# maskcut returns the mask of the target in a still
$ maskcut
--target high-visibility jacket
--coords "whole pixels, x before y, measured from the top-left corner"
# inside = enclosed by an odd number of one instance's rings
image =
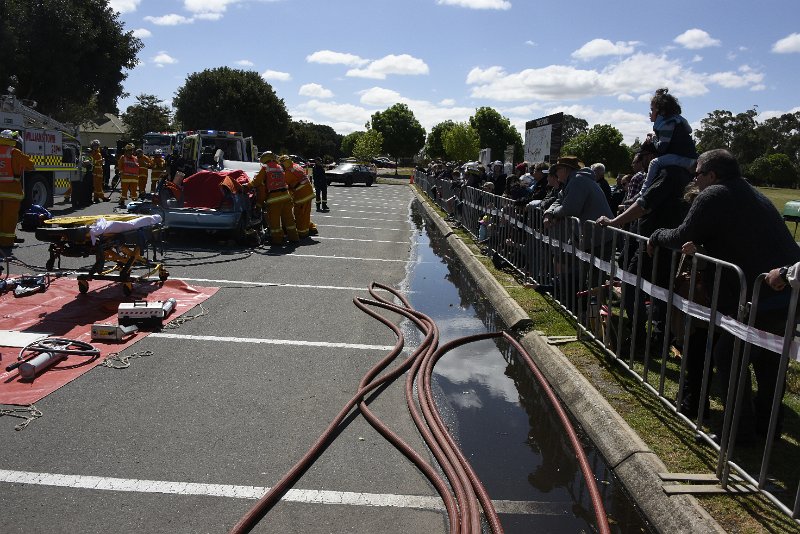
[[[166,161],[162,158],[152,158],[151,163],[152,172],[151,177],[151,182],[160,180],[164,173],[166,168]]]
[[[128,156],[122,155],[118,161],[118,165],[122,178],[122,182],[133,182],[138,184],[139,168],[138,161],[135,156]]]
[[[24,197],[21,180],[22,174],[26,171],[30,171],[34,170],[34,165],[31,159],[24,153],[20,150],[12,146],[4,145],[0,145],[0,200],[21,201]],[[16,214],[13,221],[16,223]]]
[[[137,160],[139,165],[138,172],[139,178],[146,179],[148,176],[148,172],[151,166],[151,159],[145,155],[140,155],[142,156],[137,156]]]
[[[291,169],[285,170],[286,182],[295,204],[301,204],[305,202],[310,202],[314,195],[314,190],[304,170],[300,165],[295,163]]]
[[[99,176],[102,180],[103,172],[103,167],[104,159],[99,148],[94,150],[90,153],[93,163],[93,176],[95,177]]]
[[[13,168],[12,149],[15,147],[7,146],[0,146],[0,182],[13,182],[15,179]]]
[[[286,183],[285,174],[281,166],[276,162],[271,161],[263,165],[255,177],[248,185],[258,190],[258,202],[261,203],[265,200],[269,204],[288,199],[291,200]]]

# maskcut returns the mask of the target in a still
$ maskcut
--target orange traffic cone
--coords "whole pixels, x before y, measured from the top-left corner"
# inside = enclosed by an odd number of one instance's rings
[[[412,170],[412,173],[410,175],[410,184],[414,184],[414,173]]]

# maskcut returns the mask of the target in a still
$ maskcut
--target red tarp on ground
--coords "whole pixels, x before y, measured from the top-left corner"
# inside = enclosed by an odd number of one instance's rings
[[[92,342],[90,332],[92,323],[117,323],[117,311],[120,303],[136,300],[164,301],[174,297],[178,303],[176,309],[167,319],[172,320],[187,312],[213,295],[218,288],[190,286],[178,280],[168,280],[161,286],[157,283],[134,283],[132,296],[125,297],[121,285],[107,281],[91,281],[88,294],[79,294],[76,279],[61,278],[53,281],[45,292],[19,298],[10,293],[0,296],[0,330],[49,333],[53,337],[69,338],[90,343],[100,350],[100,357],[94,360],[84,357],[72,356],[40,374],[31,382],[21,381],[16,370],[7,373],[4,368],[15,361],[20,349],[3,345],[0,338],[0,404],[28,405],[35,402],[101,363],[109,354],[120,351],[146,336],[148,332],[140,331],[124,342]]]
[[[182,183],[183,191],[183,206],[195,208],[218,208],[222,202],[224,196],[219,186],[226,176],[232,180],[242,185],[248,184],[249,179],[248,175],[242,170],[214,172],[210,171],[201,171],[185,178]]]

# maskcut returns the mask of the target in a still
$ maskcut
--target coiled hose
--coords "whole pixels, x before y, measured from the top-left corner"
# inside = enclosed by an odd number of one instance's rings
[[[372,282],[368,290],[374,300],[354,297],[354,303],[358,308],[387,326],[395,333],[397,340],[392,350],[362,377],[355,395],[349,400],[305,454],[239,521],[231,530],[232,534],[250,532],[322,453],[329,444],[338,427],[356,405],[370,424],[409,459],[431,482],[444,502],[451,534],[477,534],[482,531],[480,513],[482,507],[492,533],[502,533],[503,529],[490,497],[472,468],[448,432],[436,407],[431,388],[431,379],[435,363],[449,351],[459,346],[481,340],[503,337],[517,349],[543,388],[566,430],[589,489],[599,532],[606,534],[610,531],[600,495],[587,459],[567,416],[554,393],[530,357],[516,340],[504,332],[485,333],[456,339],[438,348],[439,336],[438,327],[430,317],[414,309],[405,297],[391,287]],[[411,447],[374,415],[365,402],[365,396],[380,387],[388,384],[407,371],[405,391],[408,408],[417,427],[441,468],[446,480]],[[408,358],[389,371],[379,376],[403,350],[405,342],[401,329],[371,308],[382,308],[411,320],[424,336],[419,346]],[[399,301],[401,305],[390,302],[378,294],[378,289],[388,292]],[[413,394],[417,383],[417,397]]]

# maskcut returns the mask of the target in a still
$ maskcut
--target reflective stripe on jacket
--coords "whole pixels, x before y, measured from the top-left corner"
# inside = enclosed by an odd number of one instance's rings
[[[0,182],[13,182],[14,180],[12,152],[13,146],[0,146]]]
[[[138,182],[139,170],[138,160],[133,156],[124,156],[120,159],[122,159],[121,173],[123,182],[126,181],[126,177],[129,181],[134,181]]]

